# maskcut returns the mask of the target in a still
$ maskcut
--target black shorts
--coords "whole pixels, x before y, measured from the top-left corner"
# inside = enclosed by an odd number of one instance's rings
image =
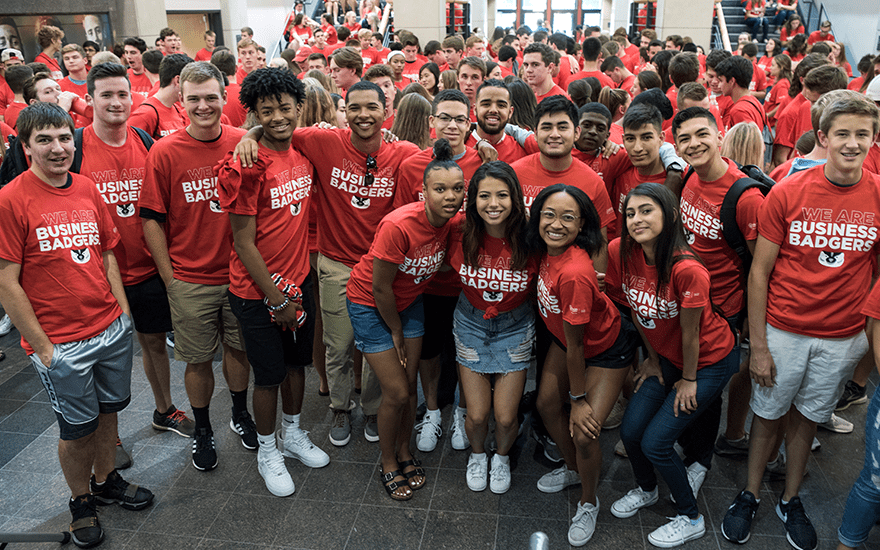
[[[451,345],[454,340],[452,333],[454,312],[458,302],[459,296],[443,296],[427,294],[423,294],[425,319],[424,326],[425,332],[422,343],[421,359],[426,360],[439,356],[446,345]]]
[[[124,287],[127,299],[130,307],[135,330],[143,334],[165,333],[173,330],[169,303],[165,286],[160,276],[156,274],[145,281]]]
[[[621,319],[621,327],[616,339],[612,345],[606,350],[592,357],[585,358],[585,363],[588,367],[592,366],[609,369],[620,369],[630,367],[637,351],[638,333],[631,320]],[[554,335],[552,340],[564,351],[566,351],[566,345]]]
[[[288,368],[302,368],[312,363],[313,342],[315,327],[315,312],[314,289],[311,277],[306,277],[305,281],[299,285],[303,295],[302,306],[306,313],[306,322],[295,331],[283,330],[281,326],[271,321],[270,314],[262,300],[243,299],[228,292],[231,309],[239,322],[245,346],[246,355],[253,369],[255,386],[264,387],[276,386],[285,380]]]

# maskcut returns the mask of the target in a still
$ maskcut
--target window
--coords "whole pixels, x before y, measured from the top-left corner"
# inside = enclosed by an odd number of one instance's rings
[[[538,20],[545,20],[552,23],[552,30],[572,36],[576,25],[593,26],[601,26],[603,0],[496,0],[496,25],[504,27],[518,27],[522,25],[527,25],[534,31],[538,26]]]

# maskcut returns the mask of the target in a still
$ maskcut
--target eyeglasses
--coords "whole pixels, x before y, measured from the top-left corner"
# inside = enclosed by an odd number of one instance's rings
[[[366,174],[364,178],[364,186],[370,186],[374,183],[375,177],[372,172],[378,169],[376,159],[372,155],[368,155],[366,159]]]
[[[469,118],[464,116],[452,117],[444,113],[436,115],[436,118],[445,124],[452,122],[460,126],[464,126],[470,122]]]
[[[559,215],[554,211],[550,210],[544,210],[540,212],[542,219],[551,222],[555,221],[558,218],[564,225],[569,225],[575,222],[575,221],[581,217],[566,213]]]

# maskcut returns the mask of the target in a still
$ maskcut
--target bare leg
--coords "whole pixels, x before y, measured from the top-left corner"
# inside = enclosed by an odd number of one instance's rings
[[[574,445],[569,428],[569,414],[565,411],[563,404],[567,399],[570,386],[565,361],[565,353],[557,344],[552,343],[546,356],[536,402],[537,409],[548,433],[558,448],[569,470],[578,471],[578,464]]]
[[[748,478],[746,489],[754,495],[759,497],[765,467],[771,456],[778,447],[776,444],[777,430],[782,419],[770,420],[755,415],[753,419],[750,432],[750,443],[748,459]]]
[[[418,370],[421,380],[422,389],[425,397],[426,405],[428,410],[438,410],[438,404],[437,395],[442,364],[439,356],[430,359],[420,360]]]
[[[246,355],[244,351],[235,349],[223,343],[223,362],[222,364],[224,377],[230,390],[235,392],[247,390],[249,382],[250,368]]]
[[[496,424],[495,435],[497,447],[497,454],[504,456],[508,454],[516,439],[519,425],[517,416],[519,404],[527,376],[527,370],[522,370],[501,375],[495,375],[494,406]],[[474,404],[468,409],[467,421],[473,413]],[[472,447],[474,446],[474,441],[468,434]],[[471,403],[475,403],[480,399],[476,398]]]
[[[798,496],[799,490],[810,454],[811,444],[816,432],[816,423],[804,417],[796,407],[792,407],[786,436],[786,487],[782,496],[784,501],[788,501],[793,497]]]
[[[301,413],[304,398],[305,382],[305,369],[301,367],[289,367],[286,379],[281,385],[282,410],[285,414],[296,415]]]
[[[170,390],[170,364],[166,346],[164,333],[144,334],[136,331],[137,337],[143,352],[142,356],[144,371],[153,392],[156,409],[161,413],[165,413],[173,405]]]
[[[354,380],[354,386],[356,390],[362,389],[362,380],[363,368],[364,354],[355,349],[352,356],[353,358],[353,363],[352,368]]]
[[[118,430],[117,413],[110,413],[108,414],[99,414],[99,423],[98,428],[94,435],[93,444],[95,449],[94,454],[93,469],[97,483],[101,483],[105,481],[107,476],[115,467],[116,442]]]
[[[321,308],[316,306],[315,311],[315,331],[314,335],[312,363],[319,378],[319,391],[324,394],[329,393],[329,387],[326,372],[326,347],[323,342],[323,322]],[[317,254],[310,254],[310,261],[312,269],[310,275],[313,281],[314,299],[316,304],[320,304],[320,287],[316,270]]]
[[[749,371],[749,353],[744,353],[739,371],[730,380],[726,431],[725,438],[729,440],[737,440],[745,437],[745,425],[749,409],[749,403],[751,395],[751,381]]]
[[[200,363],[188,363],[185,372],[185,386],[191,406],[197,408],[201,408],[209,406],[214,387],[214,379],[211,361]]]
[[[475,405],[468,412],[465,418],[465,430],[472,447],[472,452],[476,454],[485,453],[484,444],[488,431],[488,420],[492,402],[492,390],[489,375],[477,373],[459,364],[459,380],[462,387],[462,396],[469,393]],[[499,445],[499,455],[507,452],[502,453]],[[496,439],[499,437],[496,428]],[[498,413],[496,408],[496,422]]]
[[[74,440],[59,440],[58,452],[60,464],[66,481],[74,497],[90,493],[89,481],[95,457],[95,432],[84,437]]]
[[[267,387],[255,386],[253,392],[252,399],[252,403],[254,415],[254,420],[258,434],[266,436],[274,433],[277,408],[278,386],[271,386]]]

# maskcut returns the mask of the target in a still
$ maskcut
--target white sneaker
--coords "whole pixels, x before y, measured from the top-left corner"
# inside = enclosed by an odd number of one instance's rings
[[[288,430],[286,440],[283,434],[285,430],[280,430],[278,434],[282,447],[282,454],[287,457],[298,459],[305,465],[312,468],[320,468],[326,466],[330,461],[329,455],[311,442],[308,436],[309,431],[301,430]]]
[[[465,429],[465,414],[459,413],[459,409],[456,407],[451,428],[451,445],[454,450],[464,450],[470,446]]]
[[[442,434],[441,423],[441,414],[439,410],[434,413],[430,412],[426,412],[421,423],[417,427],[418,434],[417,437],[417,448],[423,452],[430,452],[435,449],[439,438]]]
[[[634,488],[636,489],[631,490],[624,496],[613,503],[611,508],[611,512],[615,517],[622,518],[627,518],[631,517],[637,513],[639,509],[652,505],[658,502],[659,498],[659,494],[657,486],[652,492],[645,492],[639,487]]]
[[[537,487],[541,492],[548,493],[554,493],[562,491],[566,487],[573,485],[580,484],[581,481],[578,472],[569,469],[564,465],[542,476],[537,483]]]
[[[673,518],[667,518],[673,521],[660,527],[648,535],[648,540],[652,545],[663,548],[670,548],[680,546],[689,541],[702,537],[705,533],[705,521],[703,516],[701,516],[695,526],[687,516],[680,515]]]
[[[827,422],[817,425],[821,428],[836,433],[846,434],[851,433],[854,429],[854,424],[832,413],[831,419]]]
[[[0,337],[4,336],[10,333],[13,328],[13,323],[7,313],[0,320]]]
[[[624,417],[629,400],[622,396],[620,396],[616,402],[602,426],[602,429],[614,429],[620,426]]]
[[[619,440],[615,446],[614,450],[615,454],[619,456],[624,458],[628,458],[628,454],[622,440]]]
[[[487,485],[487,479],[488,458],[484,455],[482,459],[477,458],[473,452],[469,459],[466,472],[466,478],[469,489],[476,492],[483,491]]]
[[[509,490],[511,483],[511,478],[509,462],[503,462],[497,454],[493,456],[491,469],[489,473],[491,491],[496,494],[501,494],[505,493]]]
[[[599,501],[597,496],[596,505],[578,503],[578,508],[568,532],[568,540],[571,546],[579,547],[585,545],[591,538],[595,531],[597,517],[599,509]]]
[[[257,458],[258,466],[258,470],[265,482],[269,492],[276,496],[285,497],[294,493],[295,489],[294,483],[286,468],[282,454],[275,448],[265,451],[260,447]]]
[[[686,468],[689,485],[695,498],[696,500],[701,487],[705,480],[708,470],[703,465],[698,462],[695,462]],[[674,496],[670,494],[669,498],[672,503],[675,504]]]

